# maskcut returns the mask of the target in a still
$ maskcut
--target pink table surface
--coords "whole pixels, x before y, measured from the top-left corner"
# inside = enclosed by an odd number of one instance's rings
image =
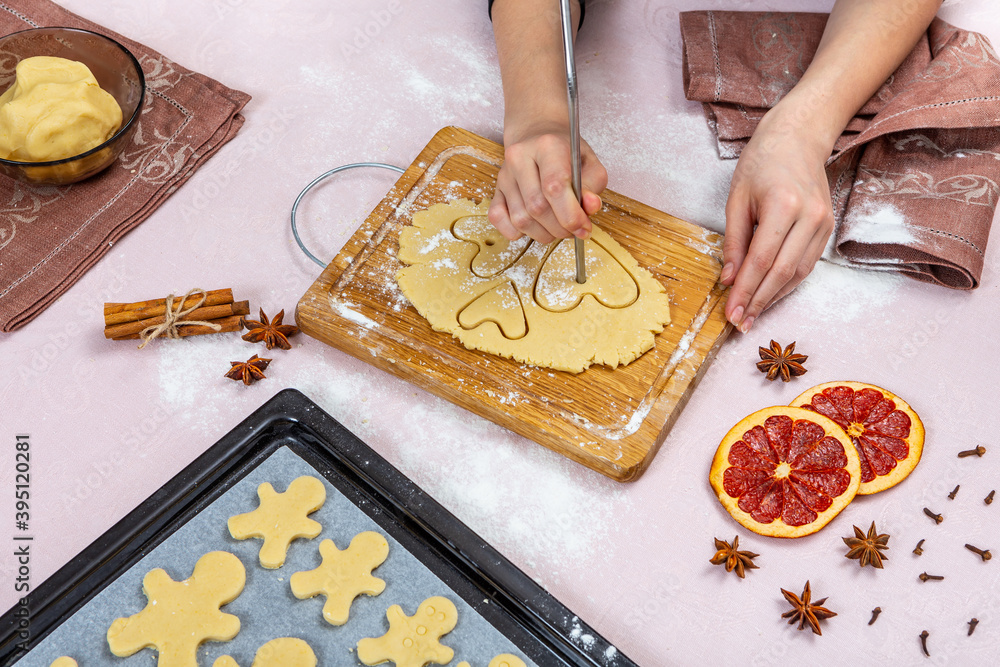
[[[231,361],[264,351],[230,335],[157,342],[146,349],[102,339],[102,302],[153,298],[192,287],[232,287],[255,308],[290,312],[319,271],[296,247],[288,226],[289,208],[300,189],[318,174],[343,163],[374,160],[406,166],[439,128],[452,123],[500,141],[503,109],[493,38],[483,2],[181,0],[101,3],[67,0],[65,6],[253,96],[241,133],[64,296],[28,326],[0,340],[0,609],[15,604],[13,545],[14,434],[28,433],[32,444],[31,583],[39,584],[281,388],[295,387],[311,397],[641,665],[836,663],[879,660],[891,664],[924,664],[917,635],[928,629],[932,664],[987,664],[1000,657],[1000,558],[985,564],[961,546],[967,542],[1000,550],[1000,502],[986,507],[982,498],[1000,483],[997,463],[996,332],[1000,327],[1000,238],[990,245],[980,289],[963,294],[901,278],[821,265],[799,290],[768,312],[748,335],[728,339],[643,479],[619,485],[425,392],[302,335],[289,353],[275,349],[267,380],[248,388],[221,378]],[[709,463],[721,436],[742,417],[764,406],[786,403],[812,383],[855,378],[888,387],[906,398],[924,418],[928,436],[922,463],[903,484],[883,494],[857,499],[826,530],[788,542],[753,535],[727,516],[707,483]],[[578,48],[583,131],[609,169],[613,190],[720,232],[733,161],[720,161],[700,107],[683,99],[677,12],[706,6],[686,1],[649,0],[642,2],[591,2]],[[301,211],[305,240],[321,256],[332,257],[393,183],[391,172],[351,172],[315,190]],[[825,623],[822,638],[785,626],[780,587],[799,592],[807,580],[839,615]],[[754,366],[758,348],[774,338],[810,355],[807,377],[768,384]],[[873,521],[892,536],[886,569],[876,572],[846,559],[841,537]],[[944,19],[1000,41],[1000,7],[992,0],[955,0],[941,9]],[[742,581],[709,564],[714,538],[738,535],[761,566]],[[828,10],[832,1],[725,1],[710,5],[722,9]],[[956,452],[981,443],[991,449],[983,459],[957,459]],[[916,577],[922,571],[947,575],[944,582],[921,584]],[[927,506],[946,515],[936,526],[920,510]],[[966,622],[975,615],[981,622],[973,637],[966,636]],[[866,625],[874,606],[884,609],[876,625]],[[910,551],[924,537],[924,556]]]

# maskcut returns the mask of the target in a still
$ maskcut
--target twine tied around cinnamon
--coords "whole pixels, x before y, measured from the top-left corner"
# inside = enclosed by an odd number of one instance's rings
[[[195,287],[182,297],[177,303],[176,310],[173,309],[174,294],[170,294],[166,299],[165,321],[161,324],[148,326],[139,333],[143,341],[137,348],[141,349],[153,339],[160,336],[171,338],[180,338],[179,327],[187,325],[196,325],[207,326],[217,332],[222,328],[219,324],[202,320],[183,320],[184,317],[202,306],[208,297],[205,290]],[[200,299],[188,308],[182,309],[185,302],[188,298],[200,293]]]

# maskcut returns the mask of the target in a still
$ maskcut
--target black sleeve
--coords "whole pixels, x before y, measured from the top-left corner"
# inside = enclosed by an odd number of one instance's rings
[[[582,25],[584,19],[585,13],[585,0],[579,0],[580,10],[580,18],[578,28]],[[488,11],[492,21],[492,8],[495,0],[488,0]]]

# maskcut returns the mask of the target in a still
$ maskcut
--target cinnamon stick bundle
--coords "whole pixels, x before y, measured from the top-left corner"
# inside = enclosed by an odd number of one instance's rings
[[[147,319],[164,315],[166,311],[166,298],[130,303],[104,303],[105,326]],[[202,307],[234,303],[232,289],[206,291],[206,300]],[[184,300],[181,310],[196,304],[200,297],[194,295]],[[173,308],[177,308],[176,301]]]
[[[175,337],[184,337],[211,333],[234,332],[240,330],[242,317],[250,312],[248,301],[235,302],[231,288],[209,291],[193,290],[186,295],[128,303],[104,303],[105,328],[104,333],[106,338],[116,340],[133,340],[143,338],[142,332],[153,326],[169,331],[159,332],[154,329],[146,334],[147,341],[154,334]],[[178,318],[178,314],[199,304],[204,299],[200,306]],[[166,312],[168,299],[172,299],[170,313]]]
[[[178,327],[177,332],[180,337],[185,337],[197,335],[240,331],[242,327],[241,324],[242,315],[235,315],[212,320],[213,324],[221,325],[221,329],[217,331],[210,327],[199,325],[190,325]],[[142,338],[139,332],[114,337],[113,340],[138,340]]]
[[[240,316],[250,314],[249,301],[245,300],[241,302],[203,306],[189,313],[184,319],[188,320],[214,321],[236,315]],[[112,339],[132,338],[132,334],[138,334],[147,327],[161,324],[166,321],[166,313],[146,319],[128,321],[120,324],[106,325],[104,332],[105,337]],[[197,329],[197,326],[185,326],[178,330],[183,336],[186,329]],[[221,325],[223,322],[214,322]],[[196,302],[192,301],[191,305]]]

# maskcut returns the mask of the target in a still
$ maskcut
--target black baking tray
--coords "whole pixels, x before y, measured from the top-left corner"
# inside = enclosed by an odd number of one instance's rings
[[[285,389],[272,398],[41,585],[29,593],[27,606],[30,616],[29,639],[22,639],[18,604],[0,618],[0,667],[10,666],[120,575],[281,447],[287,447],[308,462],[335,487],[392,536],[539,666],[631,667],[636,665],[464,524],[307,397],[294,389]]]

